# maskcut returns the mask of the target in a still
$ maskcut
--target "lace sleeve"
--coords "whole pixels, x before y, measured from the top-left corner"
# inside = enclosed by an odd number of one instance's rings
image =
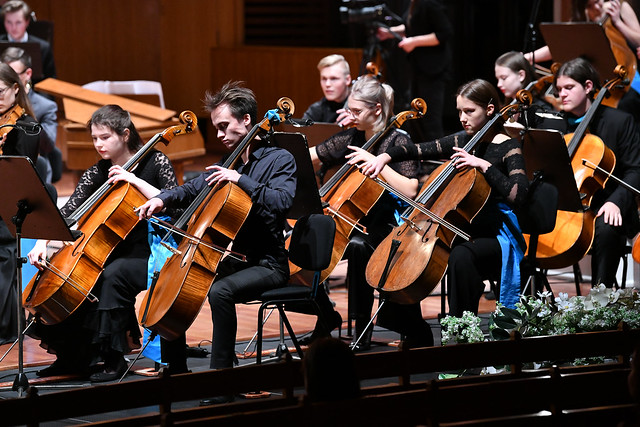
[[[448,158],[453,152],[453,147],[463,147],[469,139],[468,135],[463,131],[431,141],[417,144],[411,144],[391,147],[387,151],[393,162],[412,159],[417,160]]]
[[[525,170],[525,163],[520,143],[517,139],[512,139],[499,144],[490,144],[490,148],[494,148],[495,155],[491,154],[487,152],[487,160],[491,161],[492,166],[488,168],[484,175],[490,185],[498,194],[499,198],[506,200],[513,206],[520,206],[525,201],[528,190],[528,186],[529,182]]]
[[[68,217],[98,189],[106,180],[106,176],[101,172],[98,164],[95,164],[84,172],[81,177],[77,186],[67,202],[60,210],[64,217]]]
[[[316,151],[319,159],[326,167],[339,166],[345,163],[345,156],[348,150],[347,146],[350,145],[362,146],[364,142],[364,133],[354,128],[337,133],[322,143],[316,146]]]

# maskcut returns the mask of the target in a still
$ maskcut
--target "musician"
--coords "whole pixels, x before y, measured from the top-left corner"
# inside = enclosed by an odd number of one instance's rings
[[[53,101],[33,90],[31,79],[33,72],[31,65],[31,57],[23,49],[16,47],[9,47],[0,56],[0,61],[6,63],[14,69],[19,76],[25,88],[36,119],[40,124],[42,128],[40,135],[40,155],[38,158],[38,169],[40,174],[46,182],[50,183],[58,181],[61,177],[62,171],[62,155],[60,149],[56,147],[57,125],[57,104]]]
[[[99,301],[95,303],[87,301],[66,319],[58,324],[49,326],[37,323],[34,332],[48,352],[56,354],[57,358],[52,365],[36,373],[39,377],[68,374],[86,375],[99,362],[104,362],[102,368],[89,377],[92,382],[110,381],[121,377],[126,369],[126,363],[123,355],[140,346],[140,332],[134,308],[136,295],[147,288],[147,266],[150,250],[148,242],[146,222],[140,222],[114,250],[107,261],[104,270],[92,291]],[[161,189],[169,189],[178,185],[170,160],[162,153],[155,151],[143,158],[132,173],[121,168],[142,147],[142,142],[128,112],[116,105],[106,105],[93,113],[88,125],[95,148],[102,159],[84,172],[75,190],[61,210],[63,216],[68,217],[100,187],[106,182],[114,183],[124,181],[131,183],[146,197],[150,198],[158,194]],[[47,241],[39,240],[28,256],[29,262],[42,270],[42,263],[47,257]],[[186,357],[182,362],[185,366],[171,366],[172,370],[186,372]]]
[[[229,182],[236,184],[250,196],[253,204],[249,215],[234,240],[232,249],[247,256],[247,263],[227,257],[218,266],[216,279],[209,293],[213,325],[211,369],[231,368],[236,363],[235,342],[237,323],[235,304],[254,300],[265,291],[285,285],[289,277],[288,256],[284,241],[284,231],[287,211],[292,205],[296,187],[296,169],[294,157],[286,150],[270,146],[263,139],[254,139],[241,156],[242,163],[235,169],[225,169],[220,163],[207,167],[207,171],[180,187],[164,191],[144,204],[139,211],[141,218],[147,218],[167,207],[189,205],[206,186]],[[256,123],[257,103],[252,91],[241,86],[239,81],[225,84],[216,94],[206,93],[205,108],[209,113],[218,138],[228,150],[232,150],[242,141]],[[233,395],[201,400],[202,406],[233,401]]]
[[[314,103],[307,109],[303,115],[303,120],[308,119],[317,122],[336,123],[343,127],[347,127],[352,124],[352,119],[345,108],[345,103],[349,93],[349,87],[351,83],[350,65],[342,55],[334,54],[325,57],[320,60],[317,66],[320,73],[320,83],[324,96],[322,99]]]
[[[622,34],[633,53],[640,47],[640,23],[634,9],[626,0],[573,0],[572,15],[572,20],[577,22],[584,21],[600,23],[610,17],[612,25]],[[632,76],[631,88],[623,95],[618,104],[618,109],[632,114],[636,122],[640,124],[640,75],[637,70],[635,76]],[[548,46],[543,46],[535,51],[526,53],[525,57],[531,62],[543,62],[553,59]]]
[[[524,241],[512,209],[524,202],[527,193],[528,184],[520,140],[509,138],[501,126],[497,124],[486,132],[472,153],[464,151],[462,147],[490,121],[499,108],[497,91],[489,82],[477,79],[462,85],[457,91],[456,102],[459,117],[464,131],[433,141],[399,147],[393,147],[361,166],[362,172],[375,178],[388,163],[409,159],[424,159],[450,157],[457,169],[474,168],[482,174],[491,187],[491,194],[486,204],[472,221],[470,230],[471,240],[452,247],[448,262],[447,278],[450,315],[461,317],[464,311],[469,311],[477,314],[479,301],[485,287],[483,279],[500,277],[500,294],[502,304],[509,306],[517,302],[520,291],[520,280],[519,263],[523,256]]]
[[[11,0],[4,3],[1,10],[5,29],[7,34],[0,36],[0,41],[19,42],[35,42],[39,44],[41,53],[43,78],[56,77],[56,69],[51,46],[49,42],[40,38],[27,33],[27,29],[30,23],[32,15],[35,16],[28,4],[21,0]]]
[[[608,288],[613,286],[618,265],[626,244],[627,238],[632,238],[640,229],[634,194],[620,185],[613,179],[608,179],[605,189],[595,192],[590,209],[597,213],[594,240],[591,250],[592,285],[605,284]],[[600,138],[615,154],[616,164],[612,174],[635,188],[640,188],[640,138],[636,124],[628,113],[599,104],[589,125],[590,133]],[[566,119],[560,124],[566,128],[560,130],[566,133],[574,131],[592,104],[594,94],[600,87],[598,73],[589,62],[581,58],[576,58],[563,64],[556,75],[554,84],[561,100]]]
[[[410,92],[413,98],[419,97],[424,99],[428,105],[428,113],[423,118],[409,122],[411,127],[417,125],[420,137],[430,140],[443,136],[443,116],[446,85],[449,79],[450,69],[452,60],[451,41],[453,34],[453,28],[444,5],[439,0],[411,0],[403,16],[404,24],[394,26],[389,29],[381,27],[377,30],[377,37],[381,40],[387,40],[395,37],[393,33],[400,35],[403,39],[397,44],[407,55],[411,71],[411,88]]]
[[[312,161],[317,165],[321,163],[330,167],[346,163],[345,156],[353,150],[357,153],[352,161],[359,162],[375,156],[359,148],[378,132],[384,129],[393,112],[393,89],[370,76],[363,76],[355,82],[348,100],[348,110],[354,119],[355,127],[341,132],[322,143],[310,149]],[[386,192],[360,223],[366,227],[368,235],[354,230],[344,256],[348,259],[347,278],[349,289],[350,304],[356,321],[355,333],[356,338],[366,330],[366,334],[355,350],[364,350],[370,347],[372,328],[365,329],[371,317],[374,296],[372,287],[367,284],[365,273],[367,263],[377,245],[387,236],[394,226],[398,224],[399,214],[403,209],[399,201]],[[387,302],[377,320],[377,324],[401,333],[412,346],[427,346],[433,344],[433,338],[429,326],[424,322],[419,304],[401,306]],[[419,162],[415,161],[405,161],[392,164],[382,170],[381,174],[386,181],[406,195],[412,198],[416,196],[418,188]],[[394,129],[375,147],[375,153],[385,152],[389,147],[413,145],[410,138],[404,131]],[[317,324],[312,337],[327,335],[330,331],[322,330],[322,325]],[[339,315],[325,315],[326,319],[339,319]],[[330,325],[332,329],[338,326],[337,321]]]
[[[38,154],[38,138],[37,131],[29,130],[36,123],[24,87],[15,71],[5,64],[0,64],[0,118],[10,111],[15,105],[23,108],[25,112],[14,124],[18,127],[5,129],[11,129],[5,137],[0,140],[0,147],[4,155],[28,156],[35,165]],[[18,320],[17,316],[16,273],[16,240],[7,227],[4,221],[0,221],[0,343],[14,341],[17,336]]]
[[[495,62],[494,69],[498,88],[504,95],[505,103],[511,103],[515,99],[518,92],[522,89],[526,89],[537,81],[535,72],[530,64],[521,52],[509,51],[497,58]],[[525,114],[518,114],[512,117],[505,127],[511,136],[517,136],[519,131],[525,128],[534,128],[541,127],[547,116],[554,114],[554,109],[551,103],[546,100],[542,91],[547,88],[543,88],[538,93],[532,90],[531,93],[533,97],[532,102]]]

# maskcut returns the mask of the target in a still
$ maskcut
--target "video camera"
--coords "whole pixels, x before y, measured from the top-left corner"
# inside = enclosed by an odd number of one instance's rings
[[[388,21],[393,17],[393,13],[390,12],[384,2],[377,0],[342,0],[343,5],[339,8],[341,23],[343,24],[360,23],[368,23],[374,21]]]

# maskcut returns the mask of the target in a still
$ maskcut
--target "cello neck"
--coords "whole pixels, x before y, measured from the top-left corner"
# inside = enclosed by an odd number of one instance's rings
[[[585,114],[582,120],[574,132],[573,136],[570,141],[568,148],[570,158],[572,158],[578,148],[597,109],[600,105],[608,92],[608,88],[603,85],[595,99]]]

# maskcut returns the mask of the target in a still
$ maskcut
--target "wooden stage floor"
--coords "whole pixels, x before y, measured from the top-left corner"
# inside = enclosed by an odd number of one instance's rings
[[[203,346],[209,349],[212,331],[211,314],[209,305],[206,300],[201,311],[193,324],[187,332],[187,341],[190,346]],[[346,261],[339,264],[333,277],[330,297],[335,302],[337,310],[341,313],[343,320],[343,336],[346,332],[347,306],[347,293],[344,283],[344,274],[346,270]],[[250,340],[256,329],[258,304],[241,304],[237,306],[238,325],[237,338],[238,342]],[[39,347],[39,342],[29,337],[24,337],[24,368],[47,365],[54,361],[55,357]],[[436,319],[440,313],[441,307],[440,287],[437,287],[432,295],[422,301],[422,311],[424,319]],[[289,316],[293,327],[297,334],[302,334],[313,330],[315,323],[315,316],[292,313]],[[559,292],[566,292],[570,295],[576,295],[574,282],[565,278],[550,277],[550,283],[555,295]],[[18,367],[18,346],[16,345],[0,364],[0,371],[12,370]],[[265,337],[278,337],[279,329],[277,315],[273,315],[267,322],[265,326]],[[480,303],[480,313],[489,313],[495,309],[495,301],[482,297]],[[585,283],[581,287],[582,294],[586,295],[589,291],[589,285]],[[0,354],[4,354],[11,344],[0,345]],[[434,331],[434,335],[439,335],[439,331]],[[142,294],[138,299],[138,304],[142,298]]]

